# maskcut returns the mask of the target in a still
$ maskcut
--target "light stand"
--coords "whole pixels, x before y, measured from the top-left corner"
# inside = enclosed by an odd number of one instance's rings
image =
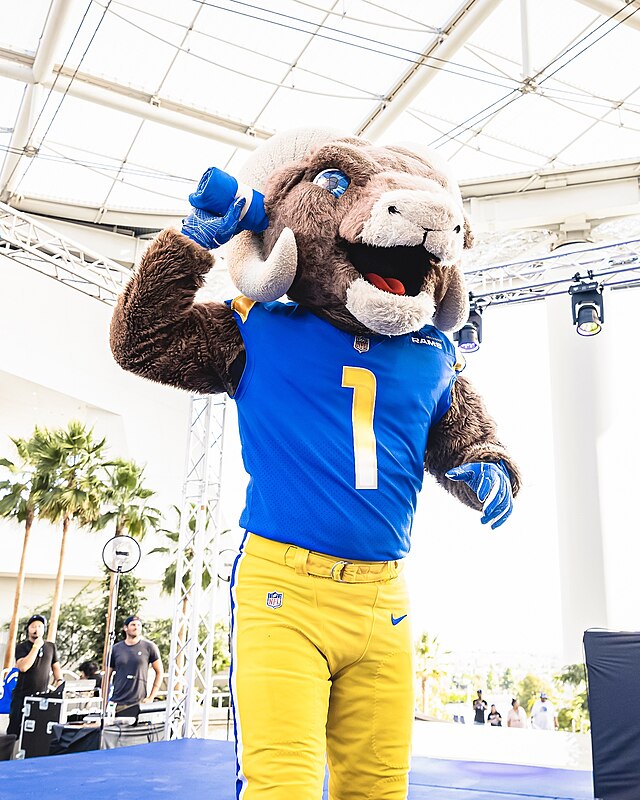
[[[114,574],[114,579],[111,583],[108,607],[108,626],[105,665],[105,673],[108,677],[103,688],[101,715],[101,729],[103,729],[109,700],[109,694],[111,679],[110,662],[116,635],[115,627],[120,576],[133,570],[139,562],[141,557],[141,549],[137,541],[130,536],[118,535],[107,541],[102,551],[102,560],[108,570]]]

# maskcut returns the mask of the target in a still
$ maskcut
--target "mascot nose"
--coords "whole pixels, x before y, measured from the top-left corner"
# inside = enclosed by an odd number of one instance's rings
[[[423,226],[424,233],[422,241],[422,245],[425,249],[429,249],[427,242],[427,240],[429,233],[433,233],[435,229],[427,228]],[[438,264],[441,260],[439,256],[434,253],[431,253],[434,262]]]

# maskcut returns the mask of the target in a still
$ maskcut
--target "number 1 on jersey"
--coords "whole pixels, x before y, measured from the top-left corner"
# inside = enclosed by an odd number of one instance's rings
[[[345,366],[342,373],[342,388],[353,388],[352,418],[356,489],[377,489],[377,465],[376,442],[373,426],[375,402],[376,398],[376,378],[373,372],[364,368]]]

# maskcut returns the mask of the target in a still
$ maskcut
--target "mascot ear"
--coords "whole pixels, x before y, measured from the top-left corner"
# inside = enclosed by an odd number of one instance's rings
[[[461,270],[457,265],[451,265],[445,269],[443,285],[443,289],[436,299],[436,311],[432,322],[439,330],[450,332],[460,329],[467,321],[469,314],[469,302],[468,293]]]

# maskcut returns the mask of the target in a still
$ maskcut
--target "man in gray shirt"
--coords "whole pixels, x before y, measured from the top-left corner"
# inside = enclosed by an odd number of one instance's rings
[[[124,716],[130,708],[137,716],[137,707],[141,703],[151,703],[159,690],[163,673],[163,666],[157,646],[150,641],[142,638],[142,622],[138,615],[131,615],[124,622],[125,640],[116,643],[113,647],[105,681],[107,688],[113,672],[113,689],[111,700],[116,703],[116,714]],[[154,670],[155,676],[151,691],[147,693],[149,666]]]

